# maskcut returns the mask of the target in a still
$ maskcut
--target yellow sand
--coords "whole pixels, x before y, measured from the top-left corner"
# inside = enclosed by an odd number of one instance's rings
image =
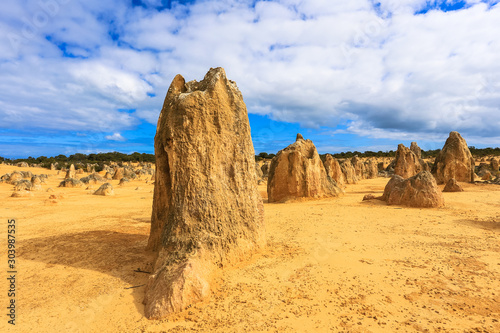
[[[122,187],[113,179],[116,195],[112,197],[95,196],[83,188],[57,188],[65,173],[36,168],[25,169],[37,174],[52,174],[42,192],[35,192],[31,198],[11,198],[13,185],[0,184],[2,278],[6,273],[6,246],[7,218],[15,218],[17,222],[18,265],[17,324],[15,328],[7,324],[7,316],[1,315],[0,332],[311,332],[436,332],[500,332],[500,186],[464,184],[465,193],[445,193],[445,207],[441,209],[417,209],[388,206],[379,201],[361,202],[366,193],[381,194],[388,179],[365,180],[347,187],[347,194],[342,198],[283,204],[265,204],[265,211],[268,246],[251,261],[224,271],[210,300],[204,304],[194,305],[182,314],[160,321],[150,321],[144,318],[142,301],[145,287],[126,288],[145,284],[148,275],[133,270],[151,271],[152,255],[144,250],[148,238],[153,185],[144,180],[134,180]],[[6,314],[7,282],[3,277],[0,292],[0,305]],[[0,165],[0,175],[22,168]],[[51,194],[64,194],[57,204],[48,199]],[[56,191],[49,193],[45,191],[50,186]],[[260,186],[261,191],[265,196],[265,186]]]

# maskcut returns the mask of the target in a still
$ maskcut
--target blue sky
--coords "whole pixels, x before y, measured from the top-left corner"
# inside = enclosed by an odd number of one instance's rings
[[[275,152],[293,142],[297,131],[313,140],[320,152],[395,150],[398,143],[417,141],[424,150],[441,148],[450,130],[458,130],[470,144],[479,147],[500,147],[500,5],[498,1],[352,0],[280,0],[276,1],[220,0],[161,1],[157,0],[98,1],[56,0],[6,0],[0,13],[0,157],[19,157],[112,151],[153,153],[153,142],[158,116],[168,87],[175,74],[182,74],[186,80],[201,80],[210,67],[224,67],[229,78],[237,82],[247,105],[256,153]]]

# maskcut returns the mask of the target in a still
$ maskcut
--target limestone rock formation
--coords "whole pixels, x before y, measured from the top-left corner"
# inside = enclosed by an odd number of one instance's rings
[[[416,142],[411,142],[410,149],[416,156],[418,160],[422,158],[422,151],[420,147],[418,146]]]
[[[494,174],[497,174],[499,171],[499,160],[500,159],[492,157],[490,161],[490,166]]]
[[[83,184],[80,180],[73,178],[70,178],[66,179],[59,184],[59,187],[71,187],[69,188],[75,187],[79,187],[83,186]]]
[[[327,176],[326,170],[314,145],[311,140],[304,140],[301,135],[297,135],[297,141],[279,152],[272,160],[269,173],[267,189],[269,202],[281,202],[292,199],[301,198],[312,198],[335,197],[342,193],[342,191],[331,178]]]
[[[73,164],[72,163],[70,167],[67,171],[66,176],[65,174],[65,179],[75,178],[76,177],[76,173],[75,168]]]
[[[265,161],[261,168],[261,170],[263,174],[263,178],[268,178],[269,173],[270,163],[269,161]]]
[[[31,189],[32,185],[31,181],[23,179],[14,183],[14,191],[32,190]]]
[[[170,313],[181,311],[190,305],[209,297],[214,270],[245,258],[265,243],[262,199],[258,191],[255,167],[255,158],[246,106],[236,83],[228,80],[222,67],[210,70],[201,82],[193,81],[187,82],[178,74],[170,85],[158,122],[155,143],[156,170],[151,228],[148,249],[158,252],[154,270],[147,283],[144,300],[146,317],[151,319],[164,317]]]
[[[85,184],[96,184],[103,183],[104,181],[104,180],[99,174],[95,173],[93,173],[86,177],[81,178],[80,181]]]
[[[115,168],[114,173],[112,179],[115,180],[119,180],[123,178],[124,177],[123,168],[117,168],[119,167]]]
[[[114,195],[114,190],[112,184],[108,183],[105,183],[101,185],[98,190],[97,190],[92,194],[96,195],[109,196]]]
[[[351,162],[351,160],[345,160],[339,162],[342,172],[344,176],[345,183],[350,184],[354,184],[358,183],[358,178],[356,175],[356,171]]]
[[[33,176],[31,179],[31,184],[30,191],[41,191],[42,189],[42,185],[41,187],[42,182],[41,178],[38,176]]]
[[[117,185],[121,186],[125,185],[127,183],[131,181],[126,177],[122,177],[124,178],[120,179],[119,184]]]
[[[333,155],[327,154],[325,159],[324,166],[327,174],[330,178],[336,182],[337,186],[342,187],[345,183],[345,177],[343,172],[337,159],[332,156]]]
[[[464,191],[461,185],[453,178],[451,178],[446,184],[443,190],[443,192],[460,192]]]
[[[23,174],[19,172],[15,171],[8,176],[7,181],[7,182],[11,184],[15,184],[18,180],[19,181],[23,179]]]
[[[418,156],[413,152],[416,151],[421,154],[420,148],[416,144],[415,142],[412,142],[413,149],[409,149],[402,144],[399,144],[396,153],[394,169],[394,174],[402,177],[403,178],[408,178],[413,176],[424,170],[424,167],[421,163]]]
[[[355,176],[356,174],[357,179],[365,179],[365,166],[364,164],[358,156],[356,155],[350,159],[352,165],[355,171]]]
[[[451,132],[442,149],[437,156],[432,169],[432,173],[436,179],[438,184],[445,184],[449,179],[454,178],[460,182],[470,182],[474,181],[474,169],[475,163],[466,142],[458,132]]]
[[[256,176],[258,180],[263,178],[263,173],[261,168],[257,162],[255,164],[255,168]]]
[[[364,177],[366,179],[372,179],[377,177],[378,175],[378,165],[377,161],[373,158],[368,158],[364,163],[364,168],[365,172]]]
[[[406,179],[404,179],[398,175],[393,176],[385,187],[381,200],[386,201],[388,205],[404,205],[412,207],[430,208],[435,207],[442,207],[444,204],[444,199],[442,194],[438,188],[435,180],[431,173],[427,171],[423,171],[414,176]]]

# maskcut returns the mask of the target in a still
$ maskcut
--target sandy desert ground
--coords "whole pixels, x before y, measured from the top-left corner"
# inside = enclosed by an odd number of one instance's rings
[[[7,316],[3,315],[0,324],[0,332],[331,332],[500,332],[500,186],[464,184],[465,193],[444,193],[446,206],[439,209],[418,209],[389,206],[379,201],[361,201],[365,193],[381,194],[388,178],[362,180],[358,185],[348,185],[345,196],[335,199],[279,204],[264,203],[268,246],[250,261],[223,271],[210,301],[195,305],[183,313],[161,321],[150,321],[145,318],[142,303],[147,274],[134,270],[151,271],[153,255],[144,251],[149,232],[153,185],[144,180],[134,180],[122,187],[113,179],[116,195],[111,197],[96,196],[84,188],[56,188],[64,175],[44,169],[28,168],[35,174],[52,174],[42,191],[29,198],[11,198],[12,185],[0,184],[2,277],[7,270],[6,244],[7,218],[15,218],[17,222],[18,263],[17,326],[7,325]],[[7,281],[2,278],[0,303],[6,313]],[[0,175],[22,168],[1,165]],[[49,194],[64,195],[57,203],[51,203]],[[265,184],[258,188],[266,196]],[[53,194],[45,191],[50,187],[54,189]]]

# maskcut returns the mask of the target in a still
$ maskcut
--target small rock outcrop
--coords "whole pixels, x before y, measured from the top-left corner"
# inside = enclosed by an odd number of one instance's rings
[[[112,179],[115,180],[119,180],[123,178],[124,177],[123,168],[120,168],[116,167]]]
[[[464,191],[461,185],[453,178],[451,178],[446,184],[443,190],[443,192],[460,192]]]
[[[438,188],[435,180],[431,173],[427,171],[423,171],[414,176],[406,179],[404,179],[400,176],[396,175],[392,177],[386,186],[381,200],[386,201],[388,205],[403,205],[411,207],[430,208],[440,207],[444,206],[444,198],[441,192]]]
[[[445,184],[449,179],[454,178],[460,182],[474,182],[474,171],[475,163],[466,142],[458,132],[451,132],[442,149],[437,156],[432,169],[432,173],[436,179],[438,184]]]
[[[73,178],[70,178],[66,179],[59,184],[59,187],[67,187],[71,188],[75,187],[79,187],[83,186],[83,184],[80,180]]]
[[[122,180],[121,178],[118,185],[121,186],[125,185],[125,184],[130,182],[130,181],[127,177],[123,177]]]
[[[27,190],[27,191],[31,190],[32,185],[31,181],[23,179],[14,183],[14,191],[20,191]]]
[[[326,170],[314,145],[311,140],[305,140],[298,133],[296,142],[281,150],[277,154],[272,160],[270,168],[267,187],[268,199],[269,202],[283,202],[291,199],[304,198],[312,198],[335,197],[342,193],[342,191],[331,178],[327,176]]]
[[[158,122],[155,140],[156,171],[151,226],[148,249],[157,252],[157,258],[146,286],[144,303],[146,317],[152,319],[160,318],[204,300],[210,295],[213,273],[219,268],[241,260],[265,244],[262,199],[258,191],[255,167],[255,158],[247,110],[240,91],[233,81],[228,80],[222,67],[209,70],[202,82],[193,81],[187,82],[179,74],[174,78],[168,91]]]
[[[112,184],[108,183],[104,183],[93,193],[94,195],[111,196],[115,194],[114,191]]]
[[[70,167],[67,171],[65,177],[65,179],[76,178],[76,173],[75,168],[73,164],[72,163]]]
[[[41,178],[38,176],[33,176],[31,179],[31,184],[30,191],[41,191],[42,189],[42,185],[41,187],[42,182]]]
[[[91,184],[96,185],[104,182],[104,180],[99,174],[95,173],[94,173],[80,179],[81,182],[88,185]]]

